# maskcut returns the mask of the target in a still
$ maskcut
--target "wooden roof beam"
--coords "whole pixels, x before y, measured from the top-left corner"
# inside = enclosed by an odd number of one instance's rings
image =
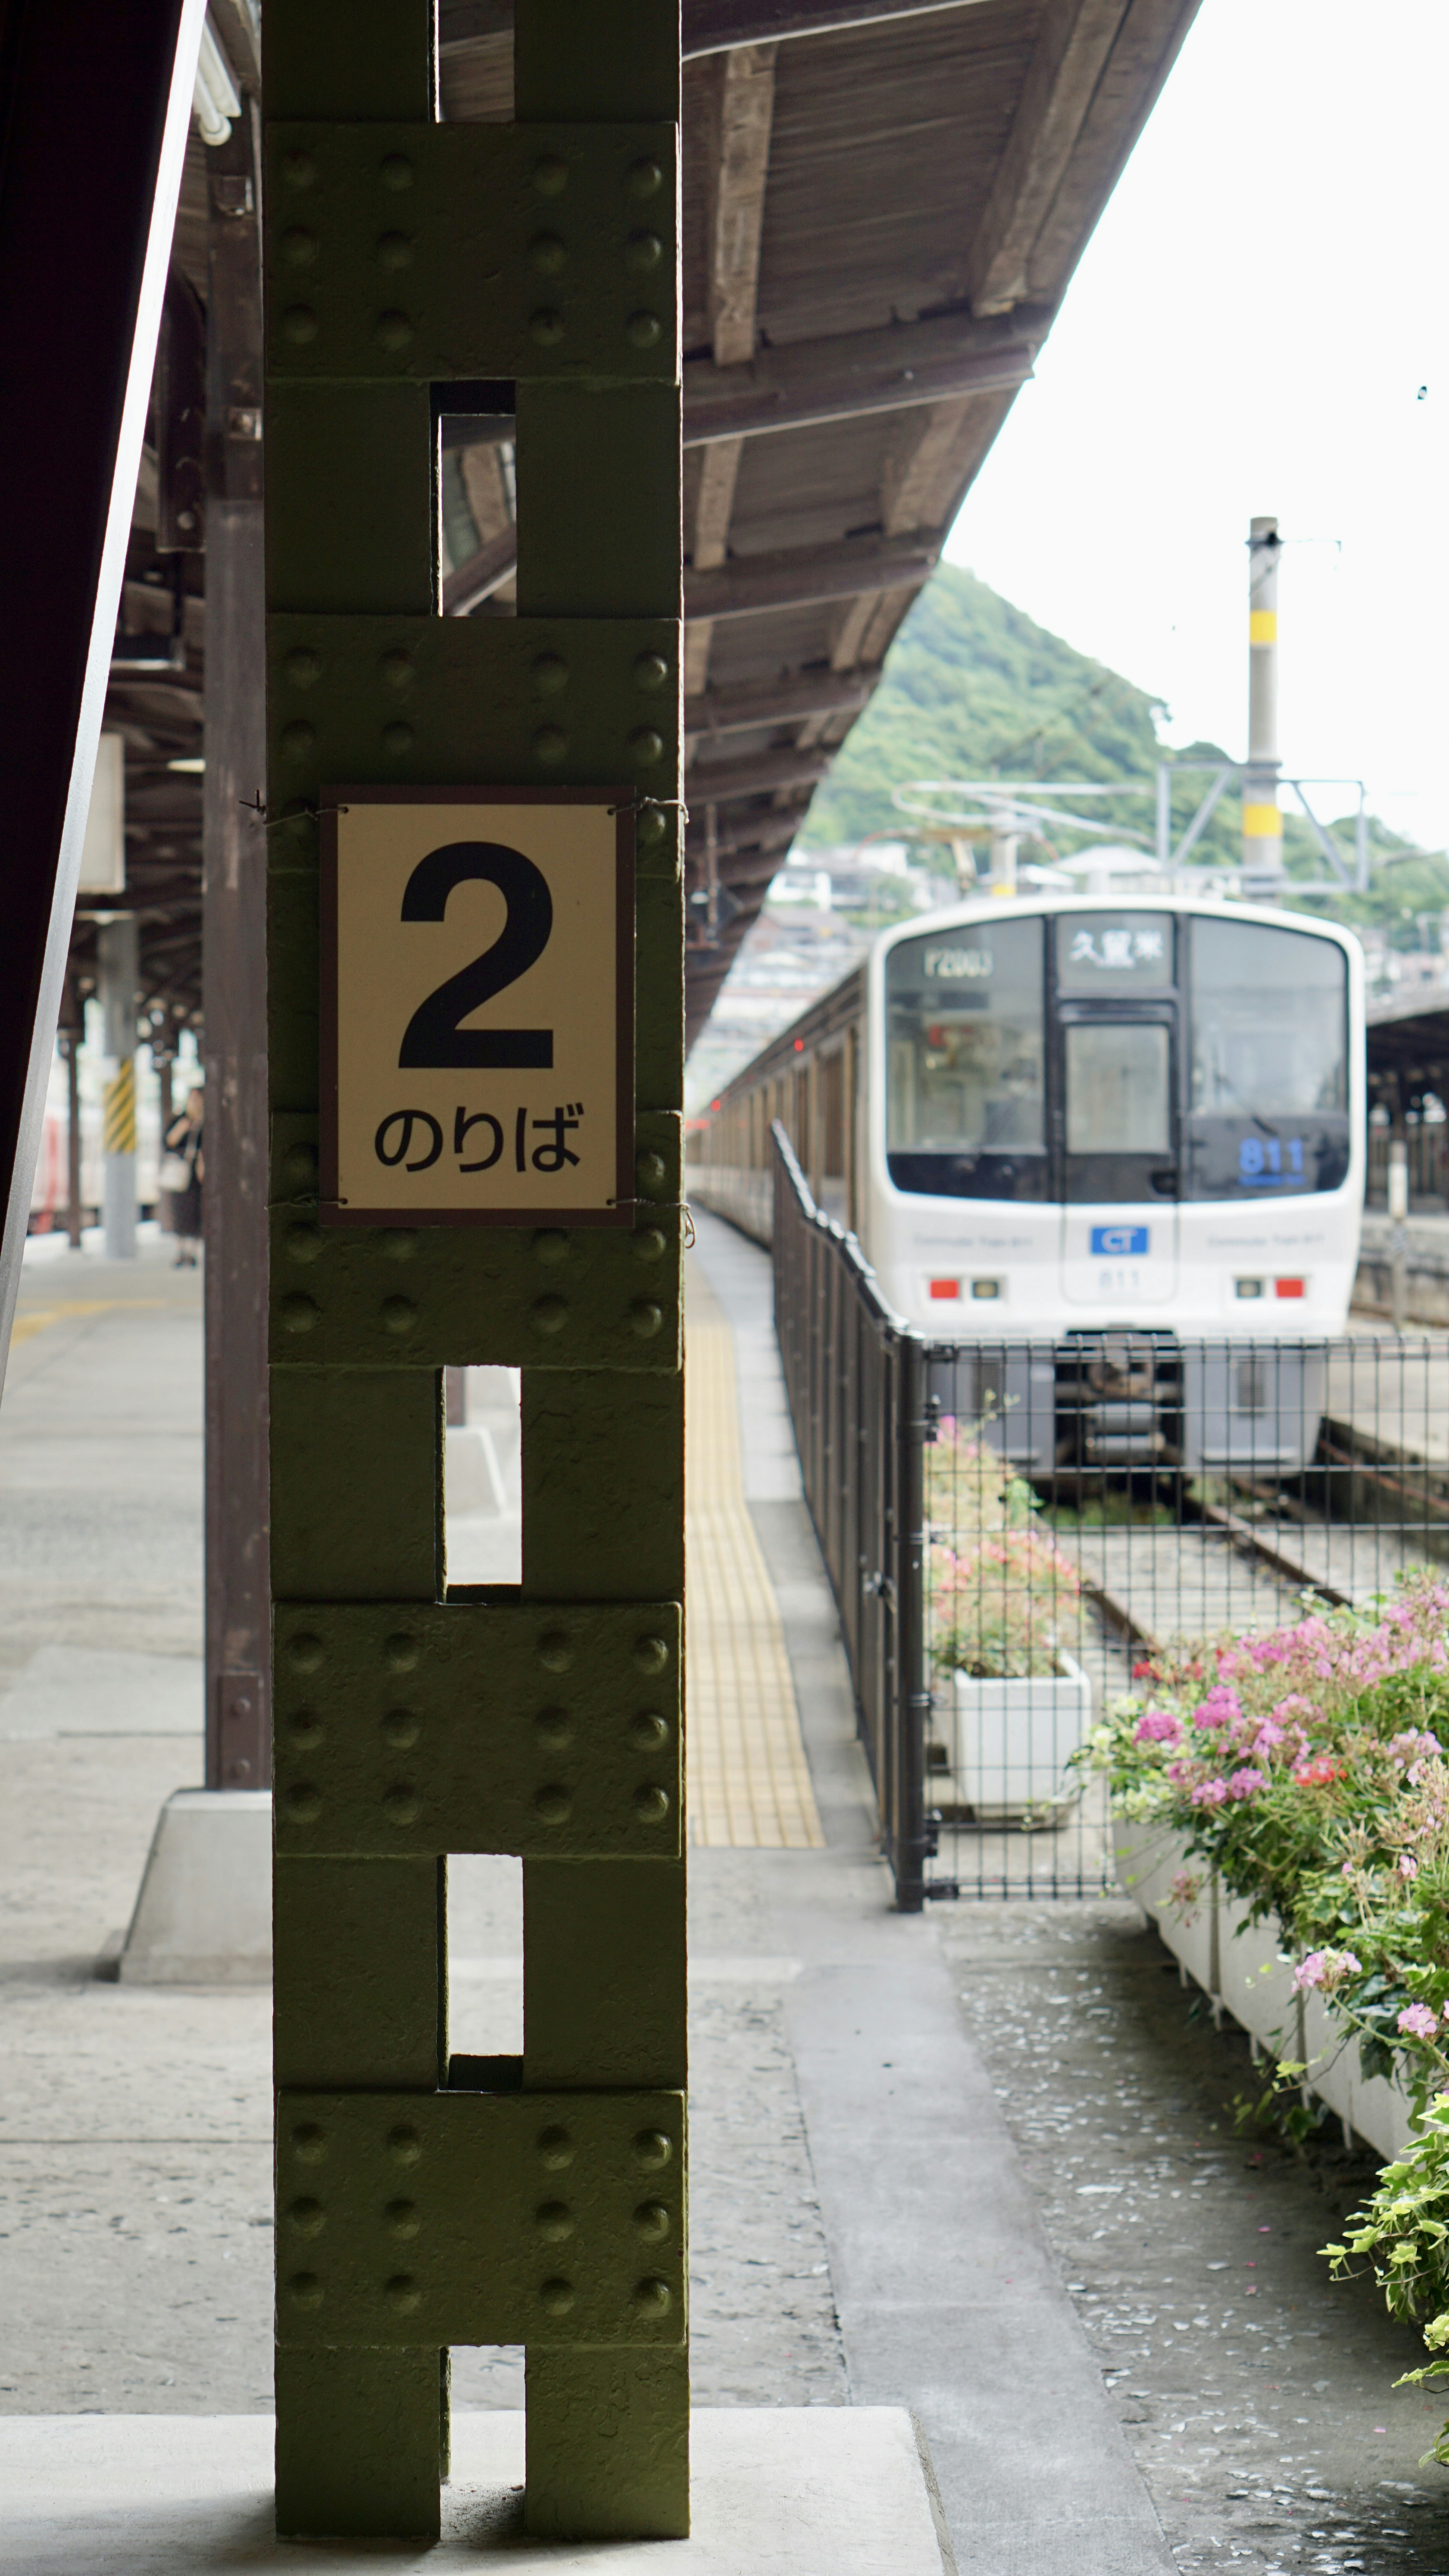
[[[694,767],[687,773],[686,796],[691,809],[697,812],[707,805],[718,805],[739,799],[817,785],[830,768],[830,755],[816,750],[789,748],[737,763],[717,762],[705,768]]]
[[[1127,0],[1048,0],[1014,121],[972,249],[968,267],[972,305],[981,316],[1005,313],[1028,296],[1031,257],[1069,163],[1126,12]]]
[[[719,619],[801,608],[924,582],[936,565],[943,533],[906,539],[861,538],[830,545],[793,549],[736,558],[712,572],[687,572],[685,586],[686,615]]]
[[[713,355],[717,366],[736,365],[753,357],[756,341],[756,309],[766,188],[774,108],[775,46],[741,45],[723,57],[718,68],[710,176],[709,251],[709,298]]]
[[[940,536],[895,540],[865,539],[733,559],[708,570],[689,569],[685,582],[685,615],[692,620],[713,620],[809,606],[926,580],[938,559]],[[463,615],[499,589],[516,564],[516,530],[509,528],[445,579],[444,614]]]
[[[1049,305],[1033,305],[1004,316],[983,318],[962,310],[858,332],[837,334],[759,352],[746,362],[721,366],[707,357],[686,362],[684,375],[684,444],[689,447],[807,427],[841,418],[913,408],[987,392],[1014,390],[1027,380],[1053,318]],[[447,415],[446,440],[454,448],[496,444],[500,429],[513,427],[491,413],[480,415],[477,441],[468,436],[468,413]]]
[[[786,811],[773,811],[732,825],[716,835],[716,858],[722,881],[726,881],[726,871],[735,859],[758,861],[762,853],[778,849],[792,841],[804,820],[805,805],[803,801]],[[687,858],[691,867],[703,864],[706,852],[702,822],[692,831],[687,844]]]
[[[683,0],[681,50],[685,60],[742,47],[885,26],[904,20],[979,4],[981,0]],[[511,35],[514,21],[513,0],[439,0],[438,23],[440,47],[446,52]]]
[[[744,684],[712,691],[686,704],[686,740],[693,745],[732,733],[778,724],[797,723],[813,717],[858,713],[867,704],[878,676],[877,672],[843,673],[823,669],[769,682]]]
[[[514,574],[517,561],[517,529],[511,524],[488,538],[477,552],[445,577],[443,588],[443,612],[450,616],[466,615],[497,592]]]
[[[685,446],[800,428],[841,418],[914,407],[955,397],[1017,388],[1031,376],[1035,356],[1051,325],[1051,310],[1042,306],[996,320],[961,311],[854,333],[840,334],[760,352],[748,363],[724,369],[706,360],[689,361],[684,368]]]

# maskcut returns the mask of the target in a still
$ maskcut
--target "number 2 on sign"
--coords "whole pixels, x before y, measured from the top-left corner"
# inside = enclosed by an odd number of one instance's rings
[[[464,1029],[462,1019],[519,979],[541,958],[553,929],[553,906],[548,884],[539,868],[521,852],[500,843],[461,841],[437,847],[413,869],[402,896],[402,922],[443,922],[450,894],[463,882],[482,881],[497,886],[507,906],[503,930],[489,948],[434,989],[413,1012],[403,1036],[398,1059],[400,1069],[552,1069],[555,1037],[552,1029]],[[379,1159],[394,1164],[403,1158],[384,1154],[379,1143]],[[431,1161],[442,1151],[441,1132]]]

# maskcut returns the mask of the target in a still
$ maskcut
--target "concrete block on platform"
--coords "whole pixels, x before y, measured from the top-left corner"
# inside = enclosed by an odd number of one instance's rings
[[[505,2410],[454,2415],[452,2477],[445,2490],[441,2543],[278,2542],[272,2522],[272,2419],[268,2416],[0,2416],[0,2569],[48,2576],[194,2576],[201,2568],[305,2568],[315,2576],[364,2567],[377,2576],[441,2576],[491,2555],[497,2567],[595,2568],[599,2576],[706,2576],[955,2576],[928,2460],[910,2416],[900,2408],[702,2409],[692,2419],[692,2536],[684,2541],[531,2545],[523,2536],[524,2416]]]
[[[117,1962],[119,1982],[159,1985],[252,1985],[268,1981],[272,1967],[271,1890],[271,1797],[268,1791],[177,1790],[161,1809],[131,1922]]]

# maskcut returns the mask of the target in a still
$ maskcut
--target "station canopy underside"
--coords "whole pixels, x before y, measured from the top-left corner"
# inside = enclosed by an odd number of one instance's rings
[[[684,372],[688,868],[691,891],[718,880],[717,930],[692,915],[687,965],[689,1034],[697,1034],[813,793],[877,683],[883,658],[1043,342],[1068,281],[1192,20],[1194,0],[683,0]],[[201,1009],[201,777],[167,765],[202,753],[205,553],[157,554],[157,459],[151,444],[138,493],[122,625],[164,632],[176,621],[175,567],[184,570],[184,666],[158,673],[113,669],[106,722],[126,739],[127,896],[140,912],[143,1004],[189,1020]],[[444,420],[444,610],[506,615],[512,602],[510,422]],[[494,0],[439,0],[439,93],[445,119],[507,122],[513,107],[511,7]],[[207,152],[192,132],[173,261],[201,307],[207,294]],[[73,954],[83,990],[94,973],[94,912],[116,905],[83,897]],[[235,10],[217,1],[240,86],[256,86]]]

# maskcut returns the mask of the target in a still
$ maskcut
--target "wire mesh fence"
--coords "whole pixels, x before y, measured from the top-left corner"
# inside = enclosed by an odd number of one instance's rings
[[[1411,1567],[1449,1562],[1449,1336],[1366,1326],[1333,1339],[1181,1339],[1165,1332],[1067,1331],[1051,1339],[944,1340],[918,1332],[891,1311],[852,1237],[815,1207],[782,1129],[775,1129],[775,1318],[805,1487],[837,1601],[899,1904],[913,1911],[930,1895],[1082,1895],[1114,1884],[1104,1782],[1084,1757],[1092,1730],[1117,1695],[1149,1685],[1159,1649],[1294,1624],[1310,1607],[1371,1612]]]

